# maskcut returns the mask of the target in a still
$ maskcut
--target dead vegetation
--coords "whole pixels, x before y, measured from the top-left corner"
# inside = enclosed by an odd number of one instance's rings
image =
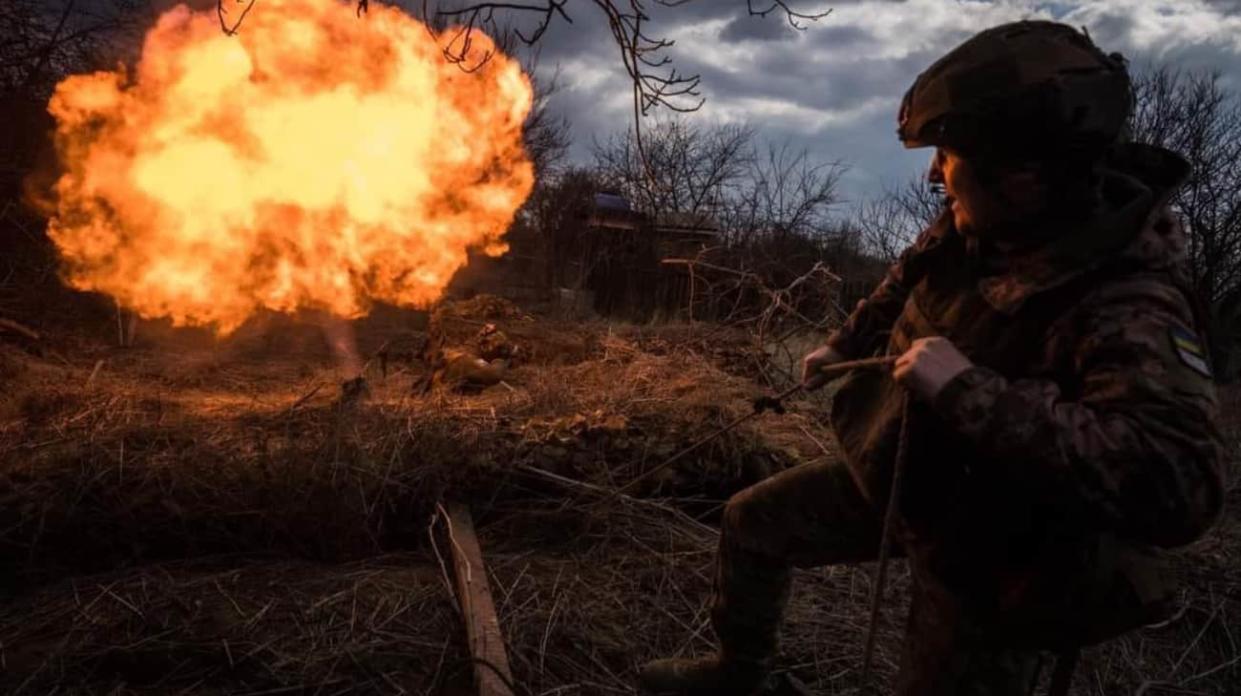
[[[315,330],[278,322],[219,343],[143,325],[134,349],[49,335],[40,355],[0,342],[0,367],[8,376],[0,404],[0,691],[7,693],[411,693],[462,693],[472,670],[438,542],[427,530],[438,501],[463,500],[474,508],[513,668],[523,694],[631,694],[634,666],[656,655],[705,653],[712,645],[706,610],[718,509],[730,493],[782,468],[831,456],[832,442],[816,402],[798,402],[784,416],[763,415],[623,494],[618,490],[707,432],[750,408],[749,400],[764,393],[753,365],[764,358],[747,334],[680,324],[657,328],[559,321],[483,297],[444,308],[447,340],[464,342],[492,323],[522,350],[502,383],[478,394],[413,390],[425,367],[412,358],[425,340],[426,318],[392,312],[358,323],[360,351],[368,362],[369,398],[345,403],[335,362]],[[1088,652],[1075,694],[1229,693],[1238,676],[1238,523],[1234,515],[1184,556],[1185,609],[1171,622]],[[821,694],[855,693],[870,590],[870,568],[839,567],[800,573],[780,664]],[[907,571],[899,565],[882,627],[876,671],[885,679],[896,670]]]

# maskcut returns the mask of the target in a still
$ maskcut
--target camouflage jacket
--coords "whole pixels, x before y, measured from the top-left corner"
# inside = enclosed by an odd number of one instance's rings
[[[1166,201],[1186,172],[1185,162],[1169,152],[1142,146],[1126,146],[1104,176],[1105,211],[1047,237],[1052,240],[1025,254],[985,254],[955,230],[947,213],[906,250],[876,291],[828,341],[842,355],[901,354],[915,338],[938,335],[950,339],[976,365],[951,381],[933,402],[911,405],[909,454],[901,509],[906,549],[916,567],[982,611],[1041,615],[1078,613],[1079,621],[1092,621],[1082,607],[1116,591],[1100,575],[1128,574],[1130,585],[1147,584],[1122,566],[1148,548],[1183,545],[1203,534],[1221,508],[1220,443],[1213,383],[1185,284],[1184,234],[1167,213]],[[882,502],[888,488],[900,424],[902,391],[887,374],[856,372],[843,383],[833,403],[832,421],[847,461],[866,496]],[[1131,587],[1144,600],[1158,589]],[[1098,628],[1078,626],[1078,635]]]

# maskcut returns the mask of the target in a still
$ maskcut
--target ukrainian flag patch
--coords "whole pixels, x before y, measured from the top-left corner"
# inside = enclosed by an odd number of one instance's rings
[[[1194,371],[1208,378],[1212,377],[1209,360],[1199,338],[1192,332],[1180,327],[1171,327],[1168,332],[1175,351],[1181,362]]]

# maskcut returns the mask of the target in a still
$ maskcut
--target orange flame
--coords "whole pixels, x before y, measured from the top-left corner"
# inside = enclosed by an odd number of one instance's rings
[[[534,172],[522,145],[522,125],[533,100],[530,83],[517,63],[499,53],[470,73],[444,60],[441,36],[395,8],[375,5],[359,20],[350,5],[333,0],[261,0],[234,37],[223,34],[215,16],[179,6],[163,14],[148,34],[132,80],[124,69],[70,77],[59,84],[48,108],[57,121],[58,148],[66,174],[57,182],[57,209],[48,229],[64,260],[66,281],[77,288],[105,292],[145,317],[168,316],[177,324],[209,325],[228,333],[262,307],[284,312],[311,307],[349,318],[365,313],[372,299],[419,307],[437,299],[472,247],[497,255],[507,250],[500,237],[531,190]],[[476,58],[495,49],[492,40],[475,32],[471,53]]]

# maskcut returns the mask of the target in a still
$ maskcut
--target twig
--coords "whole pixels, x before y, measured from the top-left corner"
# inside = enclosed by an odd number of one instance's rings
[[[94,382],[97,376],[105,362],[104,358],[96,361],[96,362],[84,386],[86,388],[90,388]]]
[[[32,341],[39,341],[41,338],[40,334],[34,330],[10,319],[0,317],[0,331],[6,331],[18,334]]]
[[[1175,676],[1189,654],[1191,653],[1220,612],[1223,606],[1223,599],[1215,607],[1208,619],[1204,623],[1191,642],[1182,653],[1169,674],[1169,679]]]
[[[255,4],[256,0],[247,0],[246,4],[236,21],[230,27],[225,18],[229,11],[225,7],[226,0],[217,0],[217,14],[221,29],[224,33],[231,36],[235,35],[248,14]]]
[[[323,383],[318,383],[310,391],[300,397],[285,410],[285,415],[288,415],[304,404],[310,399],[314,397],[321,389],[323,387]]]
[[[1232,658],[1216,666],[1191,676],[1181,681],[1179,685],[1183,686],[1193,681],[1203,678],[1241,662],[1241,655],[1237,655]]]

